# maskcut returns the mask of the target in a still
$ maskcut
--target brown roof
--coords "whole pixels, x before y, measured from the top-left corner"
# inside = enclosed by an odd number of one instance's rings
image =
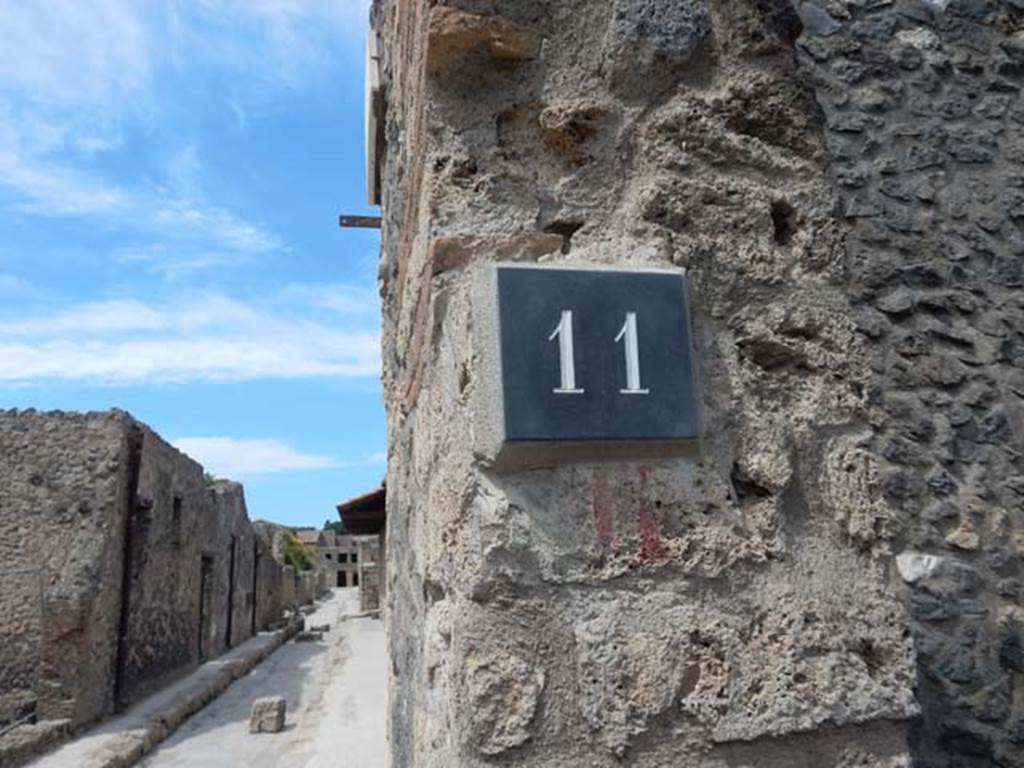
[[[373,509],[384,509],[386,500],[386,488],[382,486],[367,493],[352,498],[346,501],[340,502],[337,506],[339,512],[354,510]]]
[[[316,545],[319,539],[320,531],[315,529],[309,529],[301,528],[293,530],[296,536],[302,543],[309,545]]]
[[[339,515],[348,533],[359,535],[379,534],[384,528],[386,523],[386,490],[383,486],[372,491],[337,504]]]

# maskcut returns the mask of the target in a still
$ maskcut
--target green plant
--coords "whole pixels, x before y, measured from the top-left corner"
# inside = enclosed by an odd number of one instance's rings
[[[338,535],[344,535],[347,533],[343,521],[336,521],[326,520],[322,530],[331,531]]]
[[[224,481],[224,479],[216,476],[208,471],[204,471],[204,475],[203,475],[205,483],[208,487],[212,486]]]
[[[304,571],[311,570],[314,566],[314,556],[311,550],[296,537],[293,535],[288,535],[285,541],[284,552],[284,558],[285,564],[290,565],[298,571]]]

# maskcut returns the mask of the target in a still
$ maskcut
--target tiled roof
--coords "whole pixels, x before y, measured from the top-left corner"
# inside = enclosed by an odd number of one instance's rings
[[[370,492],[337,504],[338,511],[348,533],[360,535],[367,535],[381,533],[385,527],[386,517],[386,490],[383,486]]]
[[[313,529],[303,529],[295,529],[294,532],[296,536],[302,543],[315,546],[317,543],[320,535],[320,531]]]

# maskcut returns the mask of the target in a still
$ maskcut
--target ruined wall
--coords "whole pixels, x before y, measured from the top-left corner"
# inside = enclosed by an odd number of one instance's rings
[[[225,616],[225,625],[216,637],[224,648],[235,646],[252,636],[253,580],[254,548],[256,536],[248,520],[243,487],[238,483],[222,481],[215,483],[210,492],[216,513],[208,518],[211,522],[208,533],[211,549],[221,553],[221,560],[218,572],[218,599],[216,614]],[[230,600],[232,605],[229,638],[226,618]],[[231,557],[231,547],[235,548],[233,565]],[[233,578],[233,587],[228,583]]]
[[[283,566],[273,558],[270,545],[257,529],[257,545],[259,549],[256,602],[257,606],[257,631],[263,631],[280,621],[283,614],[284,607],[282,595],[283,585]]]
[[[141,456],[138,482],[129,532],[129,592],[124,645],[126,655],[120,693],[122,702],[130,702],[149,692],[163,680],[198,662],[200,559],[202,550],[211,540],[206,537],[205,522],[211,510],[202,467],[172,447],[147,428],[141,427]],[[213,620],[217,624],[222,618],[218,613]]]
[[[119,544],[127,502],[129,417],[124,413],[53,414],[30,411],[0,411],[0,725],[32,713],[42,719],[88,720],[112,710],[122,555]]]
[[[381,278],[385,312],[384,379],[389,421],[389,639],[393,661],[391,735],[396,765],[921,765],[1016,765],[1017,532],[1014,479],[1018,418],[1013,371],[1017,318],[1009,290],[1017,285],[1016,165],[1017,21],[1011,3],[870,1],[820,4],[751,0],[678,2],[464,2],[437,5],[380,1],[374,16],[383,39],[388,120]],[[496,259],[688,269],[705,426],[699,459],[590,465],[500,475],[471,453],[479,358],[474,349],[472,274]]]
[[[839,197],[839,211],[847,237],[844,281],[855,308],[859,335],[866,340],[871,374],[866,395],[872,436],[866,447],[879,460],[879,475],[902,574],[908,585],[918,663],[918,699],[925,710],[911,737],[916,764],[923,766],[1024,766],[1024,613],[1021,608],[1021,557],[1024,553],[1024,458],[1021,288],[1024,284],[1024,113],[1020,93],[1024,76],[1024,3],[954,0],[927,2],[847,2],[826,4],[809,25],[799,51],[801,73],[813,84],[827,124],[831,183]]]
[[[144,427],[135,516],[130,527],[130,571],[132,575],[125,642],[126,662],[121,685],[121,700],[126,703],[148,693],[164,681],[180,674],[204,660],[213,658],[252,636],[254,546],[258,540],[247,516],[242,485],[226,480],[207,485],[202,467]],[[201,601],[203,558],[210,563],[208,590],[205,611]]]
[[[282,566],[281,595],[281,601],[283,606],[287,610],[295,611],[299,605],[298,598],[298,579],[294,567],[288,565]]]
[[[364,612],[378,611],[381,605],[383,575],[385,570],[382,557],[383,549],[383,535],[374,535],[372,536],[361,536],[356,539],[358,550],[358,563],[360,610]]]
[[[287,540],[294,536],[293,529],[271,522],[260,520],[253,524],[258,535],[268,548],[270,554],[276,562],[274,570],[280,572],[280,581],[272,586],[276,593],[275,598],[284,609],[295,611],[300,606],[312,602],[316,597],[325,593],[328,587],[327,574],[320,566],[318,560],[314,557],[314,568],[310,571],[297,573],[294,567],[284,564],[285,545]]]
[[[303,575],[306,580],[306,604],[314,602],[319,597],[324,596],[327,592],[327,583],[325,570],[317,569]]]
[[[123,412],[78,414],[57,412],[0,411],[0,622],[0,727],[30,715],[42,720],[69,719],[74,727],[108,714],[194,667],[200,659],[200,581],[203,556],[212,562],[207,619],[202,643],[205,657],[211,658],[252,635],[255,550],[263,548],[262,580],[266,606],[257,605],[257,624],[261,629],[281,618],[281,571],[247,520],[242,487],[234,483],[205,484],[202,468]],[[231,538],[236,542],[233,587],[229,587]],[[228,638],[228,600],[233,604]]]
[[[373,15],[382,38],[388,111],[381,287],[385,313],[384,380],[389,422],[389,639],[393,663],[390,731],[395,765],[993,766],[1024,765],[1021,584],[1021,288],[1024,37],[1024,5],[1018,0],[683,0],[677,3],[469,0],[439,4],[381,0]],[[470,281],[486,262],[503,260],[686,268],[690,278],[705,431],[699,459],[592,465],[499,475],[472,452],[480,371]]]

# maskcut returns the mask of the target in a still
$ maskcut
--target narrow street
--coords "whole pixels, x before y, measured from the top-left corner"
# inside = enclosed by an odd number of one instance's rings
[[[172,736],[139,764],[148,768],[218,768],[228,765],[256,768],[324,768],[342,763],[367,768],[383,768],[386,764],[385,716],[387,673],[383,623],[374,618],[346,618],[358,613],[358,589],[337,589],[306,618],[306,626],[331,625],[321,642],[289,642],[181,726]],[[253,699],[276,695],[287,698],[286,729],[279,734],[249,734],[249,710]]]

